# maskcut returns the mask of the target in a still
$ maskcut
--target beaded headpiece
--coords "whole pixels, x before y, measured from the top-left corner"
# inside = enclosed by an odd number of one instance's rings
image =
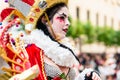
[[[25,28],[29,30],[30,30],[34,29],[37,21],[40,16],[49,8],[50,8],[55,5],[61,3],[65,3],[67,6],[68,0],[9,0],[8,2],[13,6],[15,7],[25,15],[23,16],[26,16],[25,24],[26,24]]]
[[[12,16],[13,18],[13,15],[17,16],[21,19],[23,19],[23,21],[22,21],[25,27],[26,32],[27,31],[31,31],[35,28],[38,18],[42,15],[43,15],[44,12],[48,9],[52,7],[57,4],[62,3],[66,4],[66,5],[68,4],[68,0],[5,0],[6,3],[7,1],[10,5],[10,8],[7,8],[3,10],[0,14],[1,18],[0,25],[0,31],[2,32],[4,31],[2,31],[5,26],[7,25],[9,26],[6,27],[11,28],[9,27],[13,25],[9,25],[8,24],[4,25],[3,24],[4,20],[6,23],[6,18],[9,19],[11,18],[8,18]],[[18,22],[19,24],[18,19],[15,20],[18,20],[14,22]]]
[[[45,16],[46,14],[46,10],[60,3],[63,3],[67,5],[68,4],[68,0],[5,0],[6,3],[7,1],[10,5],[10,7],[3,10],[2,11],[0,14],[1,19],[0,22],[0,45],[6,45],[6,40],[7,42],[6,38],[3,38],[7,36],[5,35],[4,37],[5,32],[11,27],[14,25],[18,26],[18,25],[22,23],[22,27],[24,25],[25,28],[24,28],[27,32],[31,31],[30,32],[35,28],[38,18],[42,16],[45,12]],[[46,18],[47,16],[48,24],[50,27],[53,33],[53,34],[55,37],[56,39],[56,36],[55,36],[50,24],[49,25],[49,20],[47,15]],[[5,25],[4,23],[5,21]]]

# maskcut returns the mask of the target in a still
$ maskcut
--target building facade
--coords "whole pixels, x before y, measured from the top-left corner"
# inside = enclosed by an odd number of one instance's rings
[[[70,14],[73,20],[74,18],[74,20],[78,19],[83,22],[85,22],[89,21],[95,26],[105,27],[104,26],[112,27],[116,30],[119,30],[120,28],[120,0],[69,0],[69,4],[68,7],[69,5]]]

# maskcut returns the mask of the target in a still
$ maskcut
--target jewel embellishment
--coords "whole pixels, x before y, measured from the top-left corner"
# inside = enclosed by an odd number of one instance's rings
[[[36,12],[40,12],[40,9],[38,8],[35,9]]]
[[[7,0],[3,1],[7,3],[9,1]]]
[[[0,25],[2,25],[2,22],[0,22]]]
[[[28,19],[32,22],[35,20],[32,18]]]
[[[40,1],[39,3],[39,7],[43,9],[47,7],[47,2],[45,1]]]

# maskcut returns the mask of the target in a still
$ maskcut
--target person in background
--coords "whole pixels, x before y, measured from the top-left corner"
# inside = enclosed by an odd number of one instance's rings
[[[80,65],[80,63],[77,57],[76,57],[71,45],[65,41],[66,35],[68,29],[70,24],[69,19],[69,11],[67,6],[68,2],[68,0],[19,0],[9,0],[10,5],[13,6],[19,10],[13,9],[8,9],[10,14],[8,18],[1,19],[3,20],[3,22],[7,20],[8,24],[2,30],[0,40],[1,48],[3,52],[0,53],[2,53],[2,57],[7,61],[10,66],[10,69],[6,68],[3,68],[4,72],[5,71],[11,76],[9,80],[16,80],[14,79],[21,80],[28,80],[32,79],[37,80],[101,80],[100,76],[95,72],[91,69],[86,69],[81,73],[76,76],[73,66],[76,65]],[[25,11],[22,9],[21,11],[21,6],[25,3],[24,7]],[[3,56],[4,53],[5,56]]]

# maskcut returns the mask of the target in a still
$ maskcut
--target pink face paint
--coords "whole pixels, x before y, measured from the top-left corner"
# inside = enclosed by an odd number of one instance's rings
[[[56,20],[58,20],[62,23],[64,23],[66,21],[64,20],[65,18],[61,16],[62,17],[57,17]]]
[[[62,23],[65,23],[66,14],[62,13],[63,14],[58,13],[56,14],[60,14],[58,15],[60,16],[55,19],[58,20]]]

